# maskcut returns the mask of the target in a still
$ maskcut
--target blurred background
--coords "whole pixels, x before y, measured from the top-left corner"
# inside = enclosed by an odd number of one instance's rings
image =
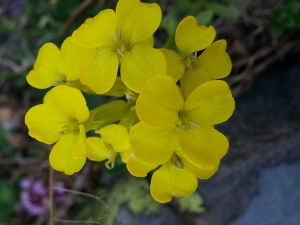
[[[139,179],[130,177],[123,163],[118,163],[112,171],[108,171],[102,163],[88,162],[80,172],[73,176],[68,176],[54,171],[54,224],[159,225],[254,225],[298,225],[300,220],[300,65],[300,2],[295,0],[164,0],[153,1],[149,0],[144,2],[157,2],[163,10],[163,19],[160,27],[155,34],[155,46],[175,49],[174,36],[177,25],[184,17],[191,15],[196,16],[199,24],[215,26],[217,33],[216,40],[224,39],[228,42],[227,50],[232,59],[233,67],[231,75],[226,78],[236,99],[236,110],[231,119],[217,128],[230,139],[230,150],[221,162],[220,169],[211,179],[199,181],[199,186],[196,193],[186,198],[174,198],[170,203],[161,205],[155,202],[149,194],[149,185],[150,177]],[[49,224],[49,168],[48,157],[51,147],[38,142],[29,137],[24,122],[24,115],[30,107],[42,103],[42,99],[47,90],[34,89],[27,84],[25,77],[32,68],[39,48],[46,42],[52,42],[60,47],[64,39],[82,24],[86,18],[95,16],[100,10],[108,8],[115,9],[117,0],[0,0],[0,225],[38,225]],[[86,96],[90,109],[111,100],[106,96]]]

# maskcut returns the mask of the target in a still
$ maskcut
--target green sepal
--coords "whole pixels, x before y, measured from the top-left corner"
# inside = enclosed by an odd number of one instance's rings
[[[83,124],[85,128],[86,132],[92,130],[97,130],[107,125],[115,122],[127,117],[129,116],[131,106],[126,102],[121,100],[116,100],[118,101],[111,102],[100,106],[90,111],[90,114],[88,120]]]

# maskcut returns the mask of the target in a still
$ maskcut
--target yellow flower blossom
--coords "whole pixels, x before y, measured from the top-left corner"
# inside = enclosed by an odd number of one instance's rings
[[[205,170],[198,167],[189,162],[183,155],[180,149],[181,148],[177,148],[169,160],[158,168],[153,174],[151,179],[150,190],[151,194],[155,200],[161,203],[165,203],[171,201],[173,195],[178,197],[187,196],[193,193],[196,189],[198,185],[197,178],[204,179],[208,179],[217,171],[218,167],[215,167],[209,170]],[[138,168],[137,166],[135,171],[139,171],[143,170],[144,174],[148,174],[147,173],[154,168],[143,167],[141,163]]]
[[[48,88],[52,86],[56,86],[65,82],[71,82],[75,81],[79,79],[79,75],[78,64],[80,59],[88,50],[88,49],[75,43],[71,37],[69,37],[64,41],[60,50],[52,43],[47,43],[43,45],[39,51],[34,67],[26,77],[28,83],[32,86],[36,88],[43,89]]]
[[[153,40],[152,35],[159,25],[161,20],[161,8],[156,4],[152,4],[142,3],[138,0],[119,0],[116,8],[116,12],[110,9],[103,10],[93,18],[89,19],[76,30],[74,32],[72,36],[75,41],[81,45],[92,49],[89,53],[85,55],[79,66],[80,75],[80,79],[83,84],[87,85],[90,89],[99,94],[107,92],[112,87],[117,75],[119,64],[121,65],[120,69],[121,77],[125,85],[134,91],[139,93],[147,81],[153,76],[166,74],[166,63],[163,54],[158,50],[153,48]]]
[[[140,94],[136,104],[136,111],[139,118],[142,122],[135,125],[131,130],[130,137],[130,141],[134,155],[141,161],[146,164],[159,165],[165,163],[170,159],[177,145],[179,145],[185,158],[197,166],[204,169],[210,169],[214,168],[220,163],[220,159],[225,155],[228,149],[228,141],[225,136],[213,128],[213,125],[221,123],[225,121],[232,115],[234,108],[234,100],[226,82],[217,80],[211,81],[201,85],[193,91],[185,101],[178,89],[172,78],[167,76],[158,76],[149,80]]]
[[[95,161],[102,161],[107,160],[105,164],[108,169],[112,169],[115,163],[115,159],[118,153],[120,153],[123,161],[126,165],[129,172],[133,175],[139,177],[145,177],[149,171],[155,168],[156,166],[144,164],[137,159],[131,151],[131,147],[129,143],[129,135],[125,127],[121,125],[117,124],[111,124],[104,127],[95,132],[100,134],[101,138],[97,137],[92,137],[88,138],[88,147],[87,156],[90,160]]]
[[[79,171],[83,166],[86,160],[86,154],[87,146],[85,132],[85,127],[81,124],[89,118],[89,111],[86,105],[86,101],[80,91],[74,88],[63,85],[55,87],[48,92],[44,98],[44,103],[33,107],[28,111],[25,117],[25,122],[29,130],[29,135],[41,142],[48,144],[52,144],[56,142],[50,154],[49,158],[51,166],[57,171],[61,171],[69,175]]]
[[[216,33],[215,29],[211,26],[207,27],[205,26],[199,26],[196,19],[190,15],[180,22],[177,28],[175,36],[175,41],[180,53],[179,55],[175,52],[167,49],[160,49],[165,56],[167,63],[167,75],[172,76],[176,83],[180,78],[181,87],[183,88],[185,96],[186,97],[196,88],[203,83],[211,80],[224,78],[229,74],[232,68],[232,64],[229,56],[226,52],[226,47],[227,45],[225,40],[220,40],[213,43]],[[197,58],[197,51],[201,51],[201,50],[205,51]]]
[[[127,168],[131,175],[135,176],[136,177],[146,177],[148,172],[156,168],[158,166],[155,166],[143,163],[137,158],[135,156],[131,149],[129,150],[121,153],[122,160],[125,164],[126,163]]]
[[[130,150],[130,146],[128,138],[128,134],[126,128],[120,125],[115,124],[111,124],[104,127],[99,130],[95,131],[96,133],[100,134],[101,138],[96,137],[92,137],[88,138],[88,147],[87,156],[90,160],[95,161],[102,161],[108,159],[105,164],[108,169],[113,169],[115,162],[115,158],[118,153]]]
[[[181,197],[190,195],[190,194],[194,193],[198,185],[197,178],[185,168],[182,164],[181,165],[175,164],[179,162],[175,154],[169,161],[165,163],[157,170],[153,174],[151,179],[150,188],[150,192],[155,200],[161,203],[165,203],[171,201],[173,195],[174,196]]]

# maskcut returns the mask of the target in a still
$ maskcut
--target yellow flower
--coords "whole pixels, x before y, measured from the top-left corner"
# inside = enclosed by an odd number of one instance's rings
[[[83,166],[86,160],[86,152],[87,146],[84,126],[81,124],[89,118],[89,112],[84,98],[80,91],[74,88],[62,85],[55,87],[48,92],[44,98],[44,103],[33,107],[28,111],[25,117],[25,122],[29,130],[29,135],[41,142],[48,144],[52,144],[56,142],[50,154],[49,158],[51,166],[56,170],[61,171],[69,175],[79,171]]]
[[[152,165],[147,165],[139,161],[134,155],[131,150],[131,147],[129,143],[129,135],[125,127],[121,125],[116,124],[112,124],[102,128],[95,132],[101,135],[101,138],[96,137],[92,137],[88,138],[88,147],[87,156],[90,160],[95,161],[103,161],[108,159],[105,164],[108,169],[112,169],[114,166],[117,153],[121,153],[122,160],[126,165],[129,172],[133,175],[137,177],[145,177],[149,171],[157,167]]]
[[[125,164],[126,163],[127,168],[131,175],[135,176],[136,177],[146,177],[148,172],[156,168],[157,167],[155,164],[155,166],[143,163],[137,158],[135,156],[131,149],[128,151],[126,151],[121,153],[122,160]]]
[[[150,186],[150,190],[151,194],[155,200],[161,203],[165,203],[171,201],[172,196],[176,196],[180,197],[187,196],[195,192],[196,188],[197,188],[198,184],[197,178],[191,173],[180,163],[182,165],[179,165],[179,160],[175,154],[169,161],[165,163],[157,170],[153,174],[151,180]]]
[[[173,195],[179,197],[183,196],[187,196],[193,193],[196,189],[198,184],[197,177],[201,179],[208,179],[217,171],[218,167],[213,168],[210,170],[205,170],[198,167],[186,160],[181,152],[180,148],[177,148],[175,152],[170,159],[155,171],[151,179],[150,190],[151,194],[156,201],[163,203],[171,201]],[[144,166],[144,173],[147,174],[151,169],[146,170]]]
[[[105,164],[108,169],[113,169],[115,162],[115,158],[118,153],[130,150],[130,146],[128,138],[128,134],[125,127],[115,124],[111,124],[104,127],[99,130],[95,131],[97,133],[101,135],[101,138],[96,137],[92,137],[88,138],[88,147],[87,156],[90,160],[95,161],[102,161],[108,159],[108,160]]]
[[[78,63],[81,57],[89,50],[75,43],[71,37],[69,37],[64,41],[60,50],[52,43],[47,43],[43,45],[39,51],[36,61],[34,65],[34,69],[30,71],[26,78],[28,83],[32,86],[36,88],[43,89],[60,84],[67,81],[70,82],[75,81],[79,79]]]
[[[167,49],[160,49],[163,53],[167,61],[167,74],[173,77],[176,83],[180,79],[181,86],[184,91],[185,97],[188,97],[191,92],[201,84],[211,80],[224,78],[224,77],[228,76],[232,68],[232,64],[229,56],[226,52],[226,47],[227,45],[225,40],[219,40],[212,44],[216,34],[215,29],[211,26],[208,27],[204,26],[199,26],[196,19],[189,15],[180,22],[177,28],[175,36],[175,41],[180,53],[180,54]],[[205,51],[197,58],[197,51],[201,50]]]
[[[100,94],[108,91],[112,86],[116,78],[119,64],[121,65],[120,72],[124,84],[132,90],[139,93],[147,81],[152,77],[158,75],[164,75],[166,71],[166,63],[163,54],[158,50],[153,48],[153,40],[152,35],[158,27],[161,20],[161,12],[160,7],[156,4],[150,4],[142,3],[138,0],[119,0],[116,8],[116,12],[110,9],[103,10],[93,18],[89,19],[75,31],[72,36],[77,43],[88,48],[92,51],[85,55],[79,66],[80,76],[81,82],[86,85],[95,92]]]
[[[168,161],[179,143],[183,154],[187,159],[198,167],[205,169],[210,169],[214,168],[220,163],[220,159],[225,155],[228,149],[228,141],[225,136],[213,128],[213,125],[221,123],[225,121],[232,115],[234,108],[234,101],[229,88],[226,82],[216,80],[208,82],[195,89],[185,101],[182,96],[172,78],[165,76],[158,76],[149,80],[140,94],[136,104],[136,111],[138,116],[142,122],[135,125],[131,130],[130,137],[130,141],[134,155],[141,161],[146,164],[159,165]]]

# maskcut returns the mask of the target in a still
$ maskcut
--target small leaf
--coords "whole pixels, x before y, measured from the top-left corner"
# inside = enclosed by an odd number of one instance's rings
[[[175,18],[176,18],[173,11],[170,12],[170,13],[165,16],[162,20],[161,25],[160,23],[160,27],[166,30],[169,36],[173,36],[173,35],[175,32],[177,27],[177,23]]]
[[[203,201],[201,195],[196,192],[189,196],[177,198],[179,206],[179,210],[182,212],[197,213],[201,213],[205,211],[206,210],[202,207]]]
[[[211,24],[211,22],[213,18],[213,14],[214,14],[212,10],[206,10],[202,12],[197,15],[196,16],[197,22],[198,20],[199,25],[207,25]]]
[[[272,28],[272,35],[277,39],[278,39],[283,36],[283,35],[286,30],[283,26],[278,25],[274,25]]]
[[[236,9],[229,7],[218,4],[215,4],[211,3],[213,4],[206,4],[206,7],[211,10],[217,15],[225,19],[232,20],[238,18],[240,14],[239,13]]]

